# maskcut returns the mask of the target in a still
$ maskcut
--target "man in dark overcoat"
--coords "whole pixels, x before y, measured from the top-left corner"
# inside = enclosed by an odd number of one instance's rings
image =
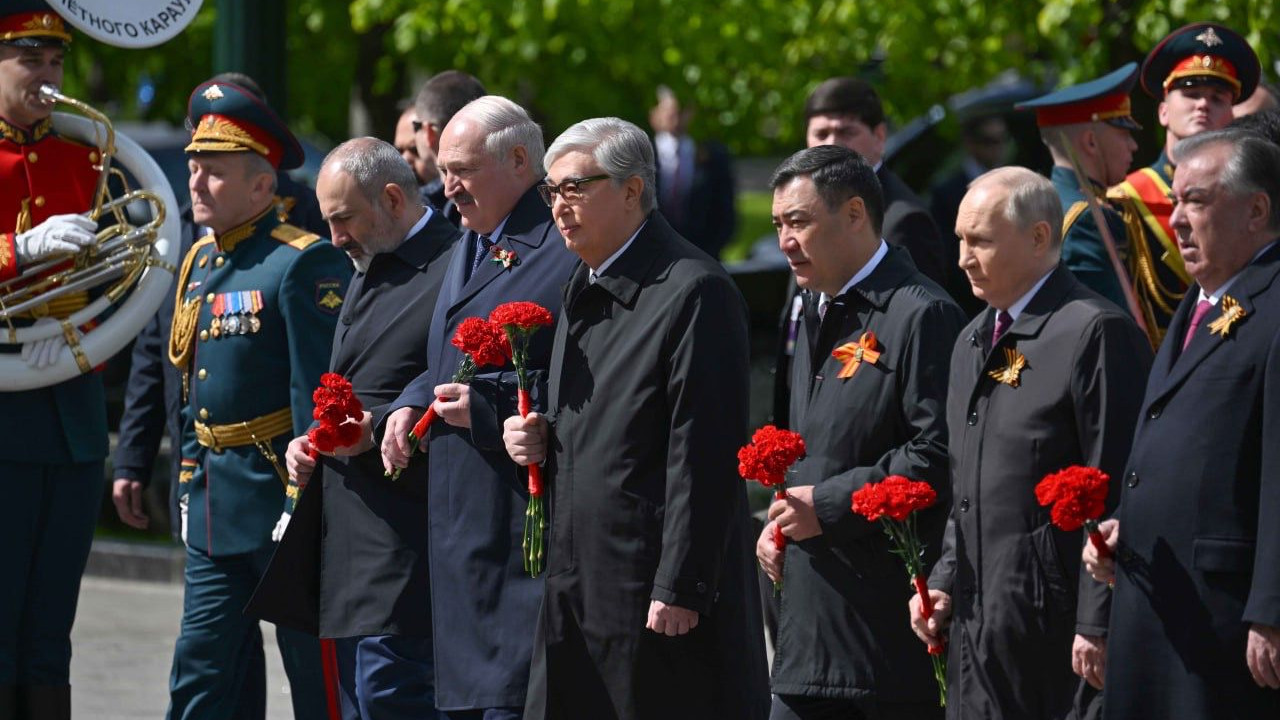
[[[1053,183],[1025,168],[1009,166],[976,178],[960,207],[957,223],[961,262],[978,297],[991,306],[962,331],[953,353],[947,413],[954,502],[941,557],[929,580],[936,613],[930,624],[923,620],[918,596],[911,599],[911,621],[921,639],[936,645],[950,616],[947,716],[954,719],[990,717],[1060,719],[1071,713],[1078,689],[1082,709],[1094,700],[1073,672],[1073,641],[1087,679],[1100,686],[1108,600],[1105,586],[1078,571],[1083,531],[1065,532],[1049,523],[1049,508],[1038,504],[1034,487],[1046,475],[1076,464],[1100,468],[1118,485],[1152,355],[1146,338],[1126,312],[1083,285],[1062,262],[1062,206]],[[1113,487],[1111,506],[1118,498],[1118,487]]]
[[[406,382],[428,365],[423,350],[434,305],[458,231],[437,211],[422,206],[414,174],[393,146],[373,138],[359,138],[340,145],[327,156],[318,179],[318,196],[335,244],[346,252],[357,268],[333,340],[329,371],[349,379],[367,414],[360,442],[314,461],[309,456],[312,446],[305,434],[292,440],[285,456],[290,473],[306,488],[248,612],[325,638],[334,639],[344,718],[434,718],[430,600],[426,529],[427,465],[416,461],[394,483],[386,478],[370,433]]]
[[[1173,181],[1174,212],[1170,218],[1186,268],[1194,279],[1155,358],[1138,421],[1116,518],[1102,525],[1118,560],[1099,563],[1096,553],[1086,549],[1085,560],[1096,578],[1115,581],[1105,680],[1105,716],[1110,720],[1146,718],[1251,719],[1280,717],[1280,522],[1280,445],[1276,423],[1280,417],[1280,266],[1280,180],[1276,175],[1280,151],[1268,142],[1235,129],[1198,134],[1176,145],[1179,162]]]
[[[445,126],[438,157],[447,179],[445,190],[461,211],[466,232],[450,260],[425,347],[429,369],[408,385],[393,404],[382,440],[388,465],[398,467],[407,460],[409,429],[433,402],[439,416],[429,437],[431,570],[437,659],[437,705],[450,719],[518,720],[524,703],[535,623],[542,594],[542,578],[532,578],[523,568],[522,539],[528,497],[525,473],[508,458],[502,447],[501,422],[516,411],[517,378],[512,366],[483,368],[469,386],[452,381],[463,355],[450,343],[460,323],[470,317],[487,317],[497,305],[512,301],[536,302],[558,315],[561,289],[577,259],[566,248],[536,187],[542,176],[543,133],[522,108],[506,98],[488,96],[466,106]],[[528,367],[537,386],[545,388],[545,370],[551,354],[551,331],[536,332],[528,351]],[[486,145],[498,132],[495,149]],[[544,393],[535,391],[540,409]]]
[[[851,494],[864,485],[898,474],[934,485],[941,501],[918,517],[917,525],[930,563],[939,549],[948,498],[945,427],[946,361],[965,316],[943,290],[916,269],[905,252],[882,241],[883,203],[880,187],[870,165],[845,147],[825,146],[801,151],[785,161],[773,174],[773,222],[806,303],[792,374],[791,427],[806,439],[807,456],[794,466],[786,500],[775,500],[755,549],[767,575],[783,582],[772,684],[774,698],[771,718],[941,718],[928,655],[912,639],[904,621],[910,584],[879,523],[871,523],[851,512]],[[847,363],[832,355],[839,347],[864,350],[866,359]],[[789,540],[781,555],[772,540],[775,525]]]
[[[737,473],[736,452],[747,438],[748,356],[746,304],[723,268],[674,232],[655,208],[653,148],[642,129],[614,117],[581,121],[559,137],[547,153],[547,183],[542,189],[567,246],[581,258],[565,288],[563,309],[556,326],[549,375],[547,413],[507,418],[505,440],[512,458],[525,465],[546,460],[551,506],[544,603],[537,626],[526,719],[652,720],[764,719],[768,704],[761,615],[750,553],[745,488]]]

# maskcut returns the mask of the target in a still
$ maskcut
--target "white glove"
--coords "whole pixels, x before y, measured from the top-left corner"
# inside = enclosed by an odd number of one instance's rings
[[[83,215],[73,214],[53,215],[39,225],[15,236],[15,246],[19,262],[28,263],[37,261],[58,253],[72,253],[95,242],[96,238],[97,223]]]
[[[184,494],[179,497],[180,525],[180,536],[184,544],[187,545],[188,525],[188,517],[189,495]]]
[[[272,532],[271,538],[273,542],[279,542],[284,536],[291,517],[290,513],[284,512],[281,516]]]
[[[23,344],[21,352],[21,356],[30,368],[38,370],[46,368],[54,364],[66,343],[64,335],[60,332],[54,336],[40,340],[31,341]],[[31,327],[45,326],[59,323],[56,319],[48,317],[37,319]],[[77,337],[82,336],[80,332],[76,330]]]

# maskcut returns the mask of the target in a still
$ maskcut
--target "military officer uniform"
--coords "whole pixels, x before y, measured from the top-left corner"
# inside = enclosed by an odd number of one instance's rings
[[[0,597],[0,717],[36,717],[52,720],[70,716],[70,637],[81,576],[86,563],[102,493],[103,463],[108,447],[104,393],[101,376],[85,363],[83,374],[64,382],[32,390],[0,393],[0,477],[4,479],[8,517],[0,526],[0,574],[7,587]],[[0,282],[12,279],[23,270],[16,237],[56,215],[89,211],[100,172],[98,149],[58,136],[48,116],[26,128],[0,115]],[[0,18],[0,45],[29,48],[64,47],[72,40],[61,18],[43,2],[6,2]],[[63,296],[12,321],[14,327],[27,327],[41,317],[65,318],[86,306],[90,296],[84,292]]]
[[[1069,165],[1058,163],[1052,168],[1050,179],[1058,192],[1064,210],[1062,261],[1084,284],[1122,308],[1129,308],[1122,287],[1129,279],[1117,277],[1101,231],[1090,209],[1086,190],[1099,205],[1109,235],[1122,259],[1129,250],[1131,242],[1120,202],[1107,201],[1105,185],[1094,177],[1079,178],[1079,159],[1071,156]],[[1056,91],[1017,105],[1017,110],[1035,110],[1037,124],[1043,135],[1058,132],[1054,128],[1093,122],[1107,123],[1128,130],[1142,129],[1130,116],[1130,92],[1137,76],[1137,63],[1130,63],[1100,78]]]
[[[288,442],[311,425],[312,393],[328,363],[329,346],[351,272],[346,256],[321,237],[281,222],[270,204],[244,225],[198,240],[183,260],[179,273],[169,351],[169,360],[183,372],[183,390],[180,492],[186,499],[187,569],[183,619],[171,676],[170,718],[221,718],[230,715],[243,682],[242,645],[251,641],[254,622],[241,614],[274,549],[270,534],[282,512],[292,506],[282,459]],[[195,88],[188,111],[195,128],[187,153],[258,152],[280,169],[301,163],[301,150],[291,133],[268,107],[231,83],[209,82]],[[297,718],[325,716],[318,640],[285,627],[276,628]]]
[[[1137,240],[1127,259],[1152,342],[1158,344],[1191,280],[1184,266],[1170,222],[1173,207],[1170,195],[1174,166],[1165,148],[1152,165],[1136,170],[1109,192],[1109,196],[1126,201],[1135,211],[1129,220],[1132,234]],[[1162,40],[1145,59],[1141,71],[1141,86],[1147,94],[1162,102],[1169,91],[1203,85],[1216,85],[1230,90],[1236,103],[1246,100],[1256,87],[1261,73],[1258,58],[1245,39],[1225,26],[1201,21],[1178,29]]]

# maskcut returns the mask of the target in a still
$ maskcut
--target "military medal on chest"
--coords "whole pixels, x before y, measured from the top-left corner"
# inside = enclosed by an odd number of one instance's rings
[[[260,290],[247,290],[222,293],[215,296],[211,306],[212,319],[209,333],[216,338],[255,333],[261,329],[261,321],[258,315],[263,308],[263,298]]]

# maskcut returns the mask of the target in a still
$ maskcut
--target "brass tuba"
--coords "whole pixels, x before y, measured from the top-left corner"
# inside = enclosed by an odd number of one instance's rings
[[[23,268],[20,275],[0,284],[0,391],[17,391],[52,385],[90,371],[119,351],[139,333],[169,295],[179,249],[179,228],[173,191],[161,168],[136,142],[116,133],[108,117],[85,103],[64,95],[49,83],[40,88],[41,99],[73,108],[80,114],[54,112],[53,123],[60,135],[98,148],[101,167],[93,204],[85,212],[100,224],[96,243],[76,253],[49,258]],[[28,366],[14,350],[25,343],[49,338],[60,334],[68,341],[54,364],[39,371]],[[86,305],[53,323],[28,326],[29,318],[46,315],[59,299],[86,292],[96,295]],[[138,226],[130,221],[140,207],[149,219]],[[122,168],[127,169],[141,187],[133,190]],[[114,198],[110,194],[113,177],[123,192]],[[80,335],[79,329],[91,324],[93,328]]]

